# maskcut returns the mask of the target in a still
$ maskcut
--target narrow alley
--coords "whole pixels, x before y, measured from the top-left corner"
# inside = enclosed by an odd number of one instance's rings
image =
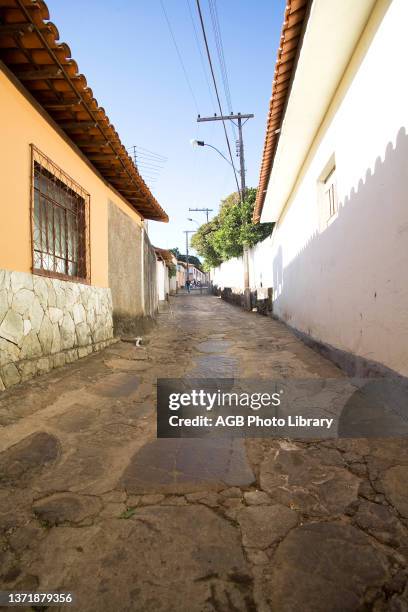
[[[408,548],[408,447],[402,439],[376,440],[341,439],[308,443],[258,438],[243,440],[156,439],[156,378],[187,377],[292,378],[332,378],[345,376],[339,369],[299,341],[283,323],[238,309],[215,297],[196,293],[171,297],[169,307],[140,347],[121,341],[104,350],[3,392],[0,401],[0,516],[1,538],[0,567],[2,588],[15,591],[73,591],[76,609],[82,612],[108,611],[288,611],[405,610]]]

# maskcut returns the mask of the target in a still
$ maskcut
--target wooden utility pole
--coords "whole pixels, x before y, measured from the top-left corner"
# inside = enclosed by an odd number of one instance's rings
[[[186,235],[186,255],[187,275],[187,279],[185,280],[189,280],[189,234],[194,234],[195,232],[196,231],[188,230],[184,230],[184,232]]]
[[[238,155],[240,159],[241,190],[240,194],[241,203],[244,201],[246,188],[245,173],[245,166],[244,149],[242,129],[245,124],[249,119],[254,117],[254,114],[240,114],[220,115],[215,114],[211,117],[202,117],[198,114],[197,122],[216,121],[223,121],[230,120],[238,129],[238,133],[239,137],[238,142]],[[244,275],[244,305],[247,310],[250,310],[251,306],[249,280],[249,258],[248,247],[244,244],[243,253]]]
[[[245,199],[244,198],[246,186],[245,177],[245,168],[244,149],[242,129],[245,124],[249,119],[254,117],[254,114],[245,114],[237,113],[239,114],[221,115],[215,114],[209,117],[202,117],[198,114],[197,122],[222,121],[230,120],[238,129],[239,138],[238,141],[238,153],[240,160],[241,193],[241,200]]]
[[[192,209],[194,208],[189,208],[189,211],[192,212],[205,212],[206,214],[207,224],[209,220],[209,212],[213,211],[213,209],[205,208],[198,208]]]

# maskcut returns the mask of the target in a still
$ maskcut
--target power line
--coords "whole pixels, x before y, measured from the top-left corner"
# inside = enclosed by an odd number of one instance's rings
[[[164,156],[144,148],[137,145],[134,145],[128,149],[132,152],[134,164],[145,181],[147,181],[150,188],[152,188],[155,183],[160,177],[161,172],[168,158]]]
[[[225,97],[229,111],[232,112],[231,98],[228,79],[226,68],[225,59],[221,34],[219,26],[218,13],[216,13],[216,8],[213,0],[208,0],[215,42],[216,44],[218,58],[220,66],[220,70],[224,88]]]
[[[190,0],[187,0],[188,8],[193,29],[196,45],[199,53],[202,70],[204,75],[208,90],[211,103],[214,109],[216,108],[216,104],[210,84],[205,66],[204,59],[202,52],[201,47],[198,36],[198,34],[191,7]]]
[[[164,15],[171,35],[177,54],[184,74],[186,81],[196,107],[197,113],[199,113],[198,104],[191,85],[186,68],[183,61],[179,48],[177,44],[176,39],[171,26],[167,13],[164,6],[163,0],[160,0],[161,5],[162,9]]]
[[[166,157],[162,157],[158,155],[154,155],[149,153],[145,153],[144,151],[140,149],[136,146],[135,149],[138,155],[139,156],[152,161],[156,163],[166,163],[166,162],[168,158]],[[132,149],[133,151],[133,146]]]
[[[166,160],[168,159],[167,157],[157,153],[153,152],[138,145],[134,145],[135,148],[141,151],[147,152],[146,153],[156,157],[163,158],[161,159]]]
[[[138,165],[142,165],[147,168],[151,169],[153,171],[159,171],[164,167],[162,166],[153,165],[142,160],[141,162],[139,157],[138,159],[137,157],[137,163]]]
[[[136,154],[138,162],[142,162],[151,166],[158,167],[163,167],[166,163],[166,161],[161,162],[155,161],[149,158],[142,157],[136,150]]]
[[[148,157],[143,156],[137,149],[136,152],[137,158],[144,161],[147,163],[154,165],[162,166],[167,163],[167,160],[162,160],[154,158]]]
[[[212,77],[218,103],[219,110],[222,117],[223,117],[223,113],[217,85],[216,81],[210,52],[206,33],[200,4],[200,0],[196,0],[201,26],[202,31],[205,43],[206,51],[211,71]],[[232,153],[224,118],[222,118],[223,127],[228,149],[231,162],[233,169],[238,192],[241,193],[240,190],[237,175],[233,161]]]
[[[136,159],[137,166],[142,165],[142,166],[150,171],[151,170],[157,172],[155,171],[159,171],[163,169],[163,165],[162,167],[155,168],[145,164],[144,162],[140,162],[139,159],[139,158]]]
[[[210,11],[215,42],[216,42],[217,53],[219,62],[221,75],[223,83],[225,98],[229,112],[232,114],[233,110],[232,100],[229,83],[228,74],[225,57],[224,48],[221,31],[216,0],[208,0],[209,7]],[[230,122],[235,141],[237,138],[234,122]]]

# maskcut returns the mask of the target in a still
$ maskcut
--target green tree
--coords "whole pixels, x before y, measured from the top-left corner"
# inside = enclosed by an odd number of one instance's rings
[[[172,278],[176,276],[177,270],[176,266],[175,264],[171,264],[169,267],[169,278]]]
[[[180,253],[179,249],[176,247],[169,250],[173,253],[177,260],[179,259]]]
[[[201,226],[192,238],[191,242],[193,247],[204,260],[204,268],[208,269],[219,265],[230,258],[242,255],[244,246],[251,247],[271,234],[274,223],[253,224],[252,218],[256,197],[256,188],[248,188],[244,200],[241,204],[238,192],[233,193],[222,201],[218,215],[209,222]]]
[[[193,247],[204,260],[203,267],[207,272],[210,268],[219,266],[223,261],[220,255],[217,251],[212,242],[212,239],[218,227],[218,220],[217,216],[208,223],[203,224],[193,236],[191,242]]]
[[[199,269],[200,270],[202,270],[202,264],[198,257],[189,254],[189,264],[193,265]],[[186,255],[180,253],[179,249],[176,247],[169,250],[174,254],[178,261],[186,262],[187,258],[186,259]]]

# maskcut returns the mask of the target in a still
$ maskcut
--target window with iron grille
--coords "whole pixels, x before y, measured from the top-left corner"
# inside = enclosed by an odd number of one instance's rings
[[[50,276],[85,282],[89,282],[90,278],[89,243],[89,194],[35,147],[32,145],[32,220],[33,254],[33,272]]]

